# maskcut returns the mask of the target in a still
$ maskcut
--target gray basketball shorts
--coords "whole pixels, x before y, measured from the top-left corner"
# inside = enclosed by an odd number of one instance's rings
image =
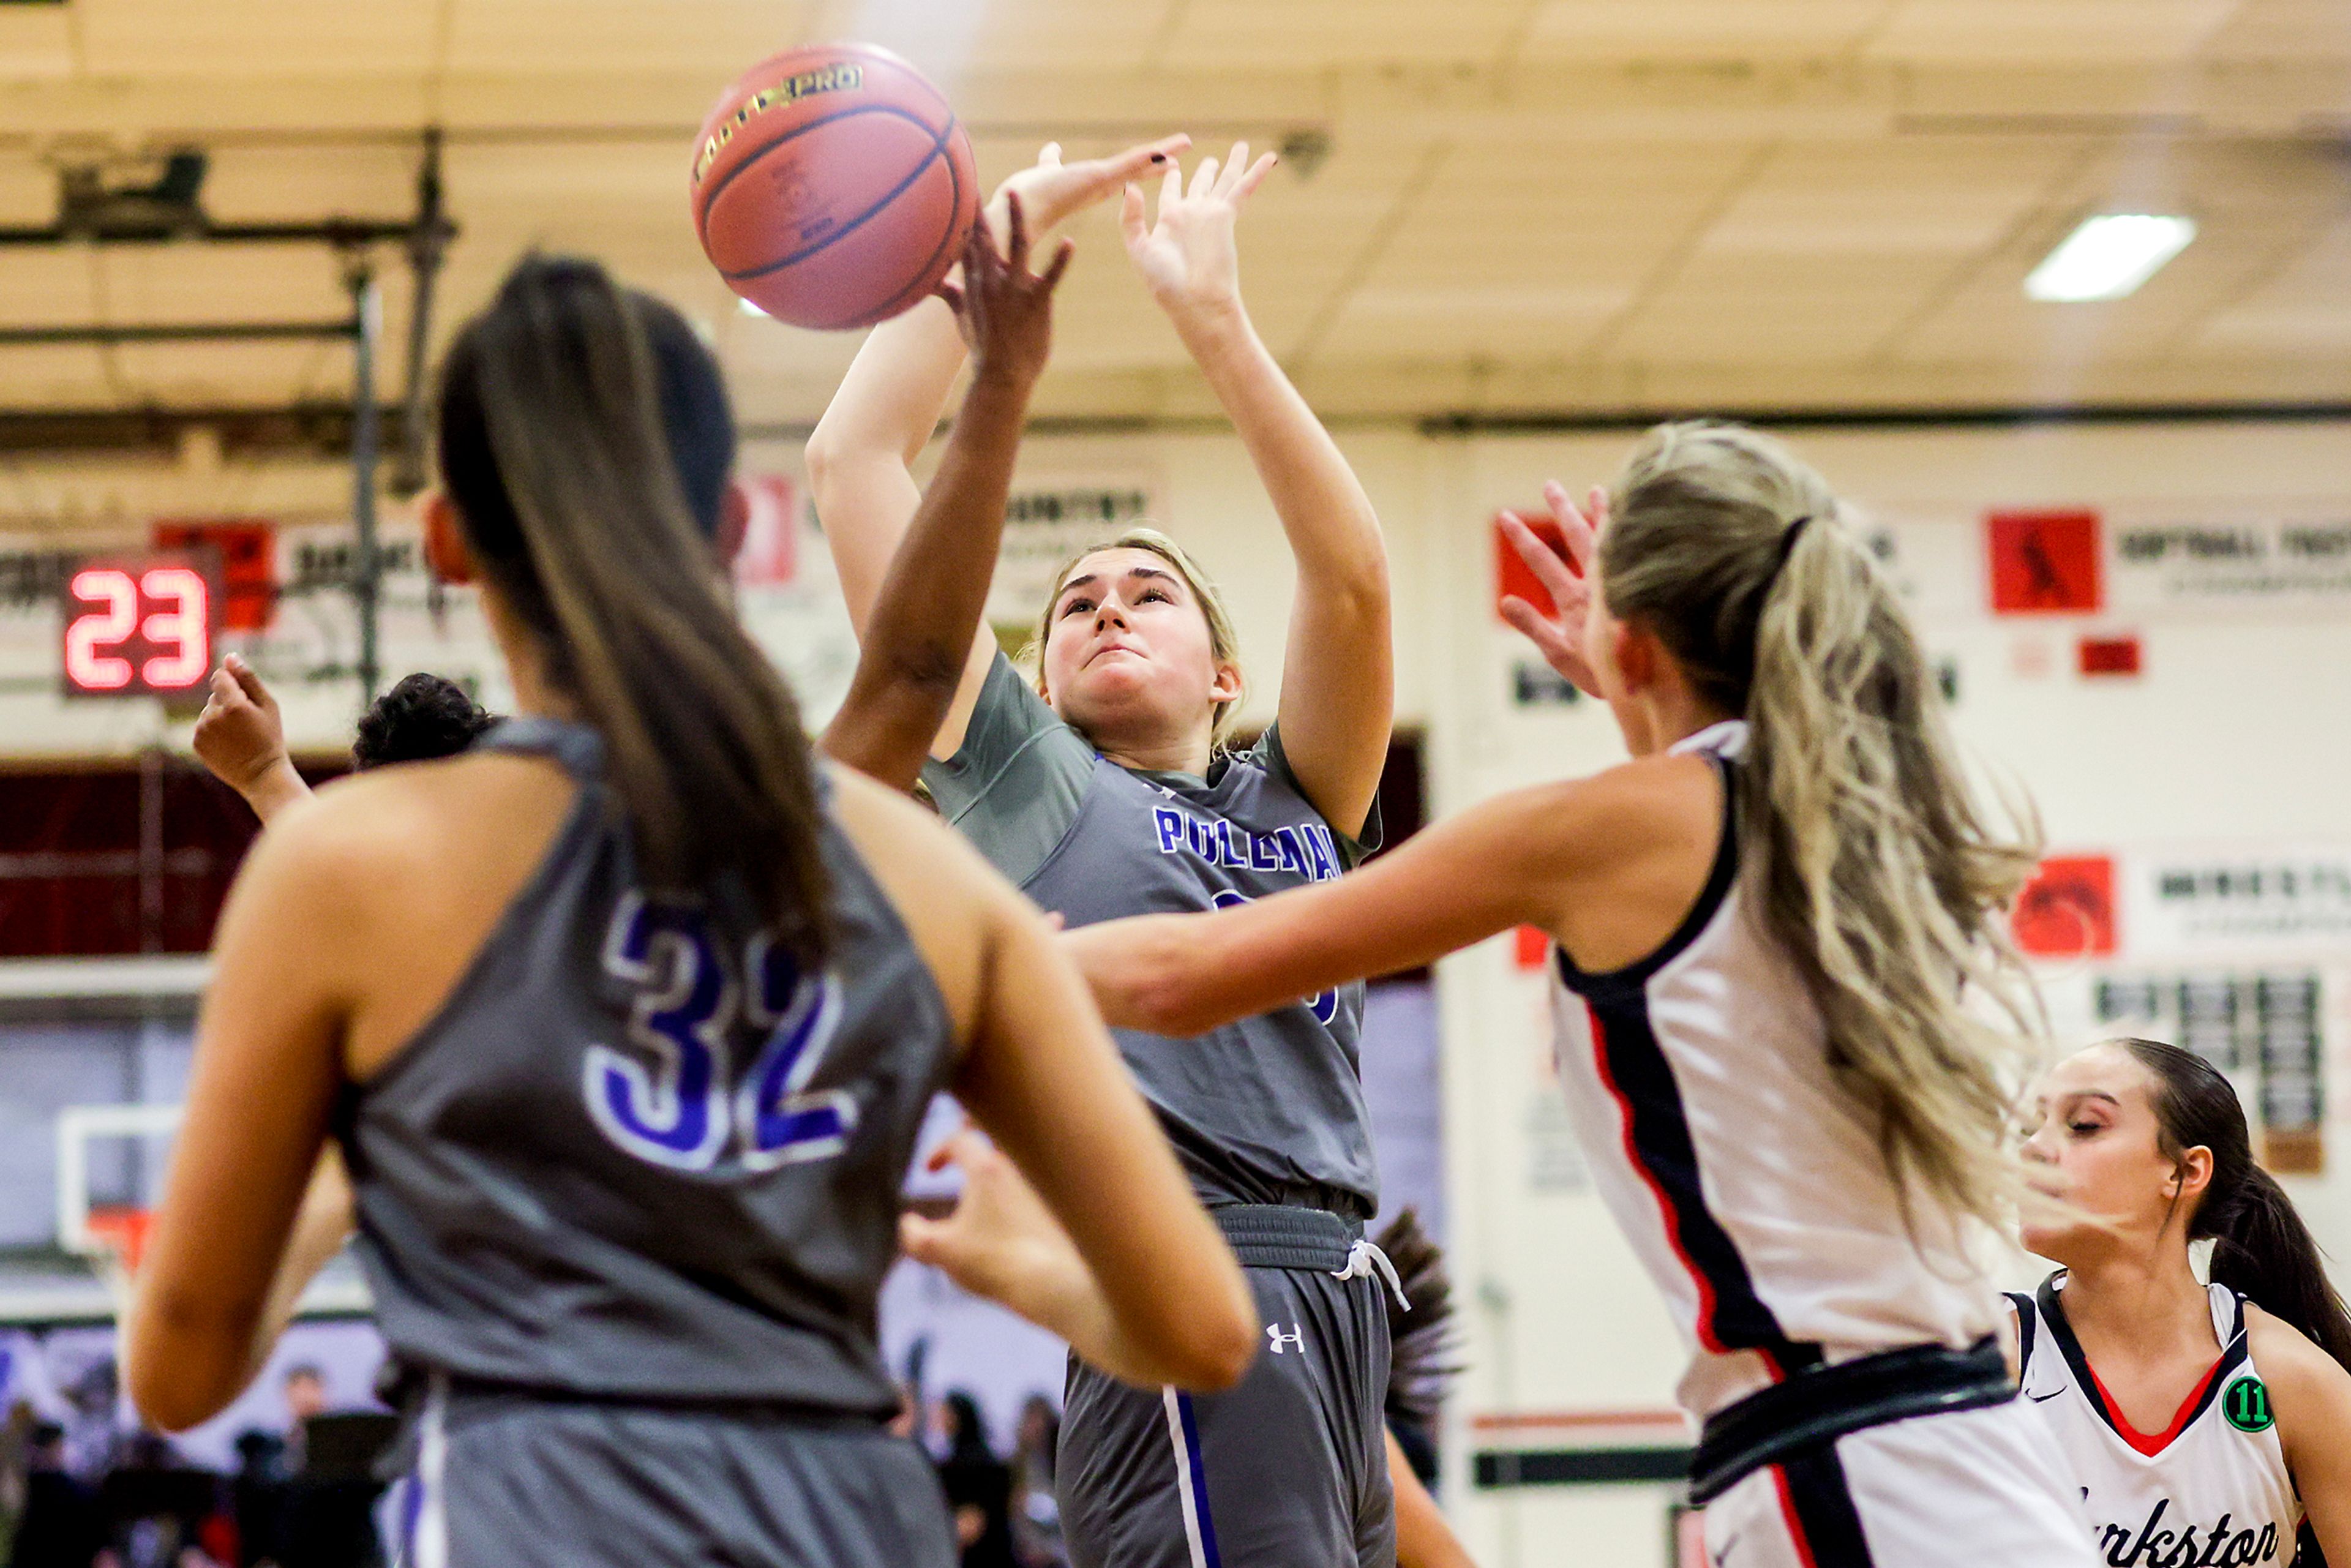
[[[1139,1390],[1071,1358],[1057,1467],[1057,1488],[1071,1568],[1393,1568],[1395,1559],[1394,1504],[1387,1469],[1383,1411],[1391,1343],[1380,1277],[1336,1278],[1348,1263],[1344,1235],[1334,1256],[1317,1256],[1307,1268],[1252,1263],[1265,1252],[1234,1238],[1263,1326],[1259,1354],[1241,1383],[1219,1394],[1188,1395],[1171,1388]],[[1335,1216],[1292,1210],[1339,1225]]]
[[[532,1401],[526,1396],[453,1397],[436,1390],[413,1419],[413,1464],[387,1493],[380,1516],[390,1568],[576,1568],[584,1564],[664,1568],[949,1568],[956,1562],[943,1495],[929,1460],[911,1443],[868,1426],[815,1426],[784,1417]]]

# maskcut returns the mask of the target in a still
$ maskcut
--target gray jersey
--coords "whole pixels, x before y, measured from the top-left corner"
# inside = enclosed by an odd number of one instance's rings
[[[1050,709],[1001,657],[988,677],[957,756],[925,768],[925,780],[947,818],[1042,908],[1061,913],[1071,927],[1122,916],[1224,907],[1340,875],[1378,838],[1376,810],[1358,843],[1334,832],[1300,789],[1272,729],[1251,750],[1221,758],[1207,778],[1126,769],[1103,758]],[[1359,982],[1187,1040],[1115,1030],[1123,1055],[1206,1202],[1311,1205],[1364,1218],[1376,1209],[1376,1179],[1357,1057],[1364,988]]]
[[[648,901],[634,885],[628,837],[599,778],[600,740],[590,731],[538,721],[508,721],[477,745],[557,757],[581,783],[570,817],[439,1012],[374,1078],[350,1094],[340,1128],[358,1197],[360,1245],[383,1334],[404,1362],[459,1377],[622,1402],[742,1401],[856,1416],[886,1416],[897,1401],[875,1349],[875,1295],[894,1252],[899,1192],[926,1104],[951,1068],[951,1023],[925,963],[846,835],[828,813],[823,837],[836,940],[827,973],[804,976],[782,952],[716,915]]]

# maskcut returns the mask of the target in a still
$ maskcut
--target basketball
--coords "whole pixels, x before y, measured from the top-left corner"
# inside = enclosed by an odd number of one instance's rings
[[[708,257],[737,294],[773,317],[805,329],[841,329],[867,327],[905,309],[935,288],[957,257],[980,204],[968,136],[940,91],[905,61],[876,47],[839,44],[798,47],[772,57],[744,74],[722,96],[696,138],[691,189],[695,225]]]

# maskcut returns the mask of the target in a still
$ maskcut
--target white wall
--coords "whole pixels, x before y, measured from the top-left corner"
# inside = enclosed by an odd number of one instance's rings
[[[2040,806],[2053,849],[2120,852],[2126,878],[2174,851],[2239,856],[2342,852],[2351,841],[2341,805],[2351,769],[2351,592],[2197,595],[2157,571],[2115,574],[2111,611],[2087,619],[1997,620],[1986,611],[1981,517],[1995,507],[2085,505],[2103,509],[2110,526],[2351,519],[2351,423],[2240,423],[1986,430],[1797,432],[1791,439],[1851,500],[1887,526],[1932,650],[1957,662],[1959,730],[1987,765],[2020,779]],[[1463,1473],[1474,1415],[1663,1409],[1680,1356],[1652,1294],[1560,1144],[1538,977],[1517,968],[1506,939],[1451,959],[1440,971],[1451,1240],[1471,1337],[1450,1446],[1452,1504],[1483,1561],[1498,1565],[1662,1561],[1663,1489],[1469,1494]],[[1611,721],[1593,706],[1520,709],[1511,699],[1514,640],[1492,617],[1492,510],[1535,504],[1544,478],[1604,483],[1633,444],[1629,434],[1430,439],[1393,429],[1342,436],[1387,526],[1397,594],[1398,722],[1426,727],[1435,808],[1450,813],[1510,785],[1604,767],[1622,755]],[[1112,480],[1145,486],[1155,515],[1201,554],[1229,591],[1253,676],[1250,716],[1270,717],[1291,572],[1277,526],[1237,443],[1226,436],[1140,435],[1034,440],[1023,458],[1023,486]],[[2351,1081],[2351,940],[2308,937],[2199,949],[2131,929],[2128,899],[2123,950],[2112,962],[2053,967],[2052,1007],[2062,1030],[2086,1032],[2088,982],[2096,973],[2140,968],[2318,969],[2327,983],[2332,1166],[2294,1188],[2338,1256],[2351,1251],[2351,1145],[2343,1141]],[[829,709],[849,657],[820,563],[793,590],[751,606],[765,638],[806,685],[812,717]],[[89,748],[117,742],[20,699],[0,699],[9,749]],[[2139,677],[2090,680],[2072,672],[2074,638],[2086,632],[2139,634],[2146,660]],[[339,743],[349,710],[326,698],[303,710],[311,739]],[[789,471],[798,454],[771,444],[747,454],[749,466]],[[395,671],[431,647],[405,646],[387,661]],[[457,624],[446,646],[479,645]]]

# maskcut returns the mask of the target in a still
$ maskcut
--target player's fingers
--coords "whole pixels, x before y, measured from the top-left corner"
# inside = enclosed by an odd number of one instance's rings
[[[1576,507],[1563,486],[1554,480],[1545,485],[1544,495],[1553,520],[1560,528],[1571,557],[1580,567],[1588,562],[1594,536],[1592,523]]]
[[[943,279],[934,291],[936,296],[947,304],[948,308],[958,316],[964,315],[967,305],[964,290],[958,284]]]
[[[1187,194],[1193,199],[1200,199],[1213,192],[1220,165],[1219,161],[1213,155],[1203,159],[1196,170]]]
[[[1056,288],[1066,272],[1076,247],[1073,240],[1065,236],[1061,239],[1051,260],[1039,280],[1043,291],[1050,293]]]
[[[1218,178],[1212,189],[1213,193],[1221,196],[1229,195],[1233,189],[1249,170],[1249,145],[1245,141],[1236,142],[1223,166]]]
[[[1189,135],[1179,133],[1126,149],[1104,160],[1106,182],[1123,183],[1139,177],[1152,169],[1172,162],[1191,146]]]
[[[1037,162],[1039,167],[1059,168],[1062,162],[1062,146],[1057,140],[1047,142],[1040,150]]]
[[[1120,219],[1123,235],[1131,248],[1146,239],[1149,231],[1145,219],[1145,198],[1140,186],[1130,182],[1124,188],[1122,201]]]
[[[1236,206],[1244,202],[1257,190],[1278,162],[1278,155],[1268,152],[1257,160],[1236,184],[1230,194],[1230,199]]]
[[[1500,614],[1509,625],[1533,643],[1548,657],[1568,651],[1566,642],[1554,623],[1524,599],[1512,595],[1504,597],[1499,606]]]
[[[1506,512],[1501,519],[1505,533],[1515,551],[1556,602],[1564,602],[1576,592],[1576,579],[1550,544],[1533,532],[1520,517]]]
[[[1184,175],[1180,162],[1172,160],[1162,184],[1157,215],[1164,221],[1169,208],[1182,199],[1184,193]]]
[[[923,1216],[910,1212],[900,1215],[899,1239],[902,1250],[909,1257],[918,1261],[929,1263],[936,1260],[941,1250],[938,1240],[939,1224]]]
[[[257,705],[266,705],[269,700],[269,694],[257,674],[241,656],[231,655],[224,663],[224,667],[231,675],[236,686],[248,697]]]
[[[1029,258],[1029,244],[1024,203],[1018,192],[1008,193],[1008,243],[1005,258],[1008,269],[1017,274],[1026,272]]]
[[[1066,917],[1062,911],[1054,910],[1043,912],[1043,919],[1049,930],[1058,933],[1065,929],[1066,924]]]

